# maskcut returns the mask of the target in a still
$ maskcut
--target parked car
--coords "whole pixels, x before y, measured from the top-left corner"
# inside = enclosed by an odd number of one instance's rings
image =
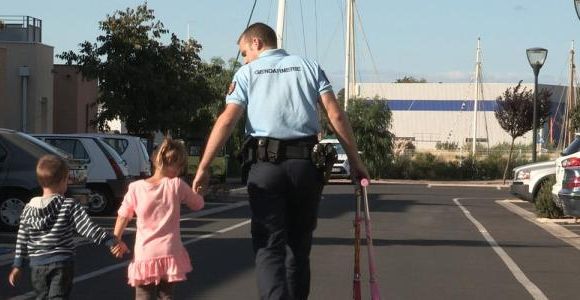
[[[510,185],[510,192],[517,197],[523,200],[534,202],[539,192],[543,185],[547,184],[549,177],[554,175],[556,171],[554,159],[553,161],[548,161],[529,164],[517,167],[513,169],[513,179]]]
[[[562,186],[562,182],[564,174],[564,170],[563,165],[568,158],[580,157],[580,135],[578,132],[570,145],[561,152],[560,157],[552,161],[542,162],[529,164],[517,167],[513,169],[513,180],[510,186],[511,193],[521,199],[534,202],[542,186],[547,183],[550,176],[555,175],[556,179],[556,183],[552,188],[552,193],[555,201],[557,201],[557,195]]]
[[[575,133],[575,139],[561,152],[562,156],[555,160],[555,175],[556,181],[552,188],[552,193],[553,201],[559,206],[561,206],[561,202],[558,197],[558,195],[563,186],[564,179],[565,175],[565,170],[568,168],[572,168],[580,166],[580,133]]]
[[[202,141],[198,141],[185,142],[188,156],[187,159],[187,165],[185,175],[185,179],[189,184],[193,180],[203,152],[203,145]],[[211,178],[211,182],[214,183],[218,182],[222,183],[226,181],[227,173],[227,169],[229,156],[225,152],[222,148],[217,154],[210,166]]]
[[[98,137],[92,137],[81,134],[34,134],[33,136],[72,155],[76,159],[86,160],[88,164],[87,187],[92,191],[89,196],[88,207],[89,213],[102,215],[111,213],[118,208],[120,202],[127,190],[129,182],[133,181],[129,178],[126,163],[113,148]]]
[[[580,217],[580,158],[575,158],[570,163],[571,166],[564,168],[564,175],[558,195],[554,200],[558,206],[562,208],[564,215]]]
[[[148,140],[135,136],[116,134],[93,133],[81,134],[81,136],[97,137],[102,140],[118,152],[117,153],[127,162],[128,173],[130,177],[139,178],[145,178],[151,176],[151,164],[149,155],[146,146]]]
[[[350,166],[348,160],[347,155],[343,148],[338,139],[322,139],[319,143],[323,144],[328,143],[332,144],[336,150],[338,155],[338,159],[335,163],[332,168],[330,177],[331,179],[342,178],[350,178]]]
[[[39,158],[48,154],[58,155],[66,159],[69,166],[69,182],[67,196],[73,197],[86,205],[90,191],[85,187],[88,173],[88,165],[83,161],[73,159],[65,153],[26,134],[8,129],[0,129],[0,229],[4,230],[13,231],[18,228],[20,214],[26,203],[34,196],[42,195],[42,191],[36,179],[36,164]]]

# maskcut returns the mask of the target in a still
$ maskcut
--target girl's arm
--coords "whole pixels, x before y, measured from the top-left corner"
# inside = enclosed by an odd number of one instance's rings
[[[114,230],[114,235],[117,239],[119,242],[117,245],[111,248],[111,252],[115,257],[119,258],[123,256],[125,252],[130,252],[127,247],[125,243],[122,240],[122,236],[125,229],[130,220],[130,218],[122,217],[123,216],[118,216],[116,222]]]
[[[119,240],[123,239],[122,238],[123,233],[126,227],[130,220],[130,218],[127,218],[122,216],[118,216],[116,220],[116,222],[113,235]]]

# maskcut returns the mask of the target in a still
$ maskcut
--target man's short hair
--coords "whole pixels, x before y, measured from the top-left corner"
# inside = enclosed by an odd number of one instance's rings
[[[251,25],[247,28],[244,31],[240,36],[238,43],[239,44],[242,39],[248,40],[252,38],[256,38],[261,39],[265,46],[273,48],[277,48],[277,37],[275,32],[272,28],[267,25],[263,23],[258,22]]]
[[[36,171],[37,179],[41,187],[46,188],[53,188],[58,186],[63,180],[68,179],[69,169],[68,165],[64,159],[58,156],[54,155],[43,155],[39,160],[37,164]]]

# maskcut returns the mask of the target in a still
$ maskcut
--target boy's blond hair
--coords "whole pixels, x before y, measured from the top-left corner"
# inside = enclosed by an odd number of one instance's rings
[[[39,160],[36,167],[36,173],[37,179],[41,187],[46,188],[54,188],[58,187],[60,183],[64,180],[68,179],[69,169],[68,165],[64,159],[58,156],[54,155],[43,155]]]
[[[180,170],[183,170],[186,164],[187,155],[186,152],[185,147],[182,142],[174,140],[170,138],[166,138],[156,151],[153,162],[156,168],[162,169],[165,166],[175,166],[180,168]]]

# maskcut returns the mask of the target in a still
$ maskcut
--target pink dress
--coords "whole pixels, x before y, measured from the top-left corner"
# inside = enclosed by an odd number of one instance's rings
[[[162,280],[169,282],[182,281],[186,280],[186,273],[190,272],[192,268],[189,256],[181,241],[180,230],[180,204],[185,204],[193,210],[201,210],[204,205],[203,197],[193,192],[190,186],[177,177],[172,179],[164,178],[158,183],[154,184],[141,180],[131,183],[117,214],[126,218],[132,218],[136,214],[136,225],[137,229],[135,243],[133,260],[128,267],[128,283],[132,286],[145,285],[153,283],[157,284]]]

